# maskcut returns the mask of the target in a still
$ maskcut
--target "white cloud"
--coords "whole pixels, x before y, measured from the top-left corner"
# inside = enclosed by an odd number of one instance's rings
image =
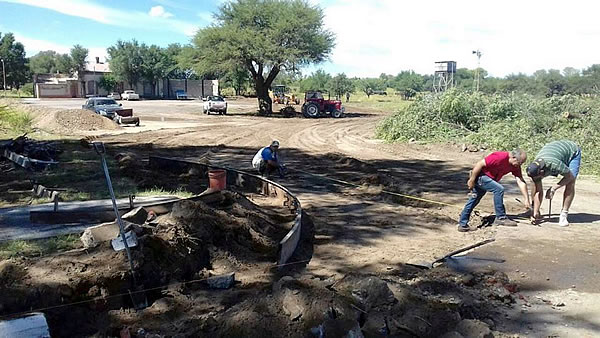
[[[331,56],[332,68],[351,76],[377,76],[382,72],[395,74],[402,70],[412,69],[420,73],[429,74],[433,72],[434,62],[442,60],[456,60],[459,68],[477,68],[477,58],[471,51],[478,49],[482,50],[481,66],[497,77],[518,72],[531,73],[538,69],[573,67],[583,68],[599,62],[600,47],[592,41],[600,39],[600,28],[595,17],[600,7],[600,3],[573,0],[567,5],[554,1],[526,1],[508,0],[500,2],[485,2],[470,0],[456,2],[438,1],[401,1],[383,0],[366,2],[361,0],[341,0],[325,8],[327,28],[336,34],[336,46]]]
[[[27,37],[15,32],[14,35],[16,41],[20,42],[24,45],[27,57],[31,57],[41,51],[52,50],[62,54],[65,53],[69,53],[71,46],[64,45],[55,43],[50,41],[43,40]]]
[[[69,53],[72,46],[69,46],[55,43],[50,41],[37,39],[25,36],[15,31],[14,35],[16,41],[20,42],[24,45],[27,57],[31,57],[41,51],[52,50],[62,54]],[[94,64],[96,56],[100,58],[100,62],[106,62],[108,55],[106,47],[97,47],[93,46],[91,47],[83,46],[88,49],[88,56],[87,61]]]
[[[167,18],[175,16],[171,13],[165,11],[164,7],[159,5],[160,6],[156,6],[152,7],[151,8],[148,14],[152,17],[160,17]]]
[[[167,16],[162,16],[154,17],[147,13],[138,11],[124,10],[106,7],[95,3],[89,0],[74,0],[70,1],[56,0],[0,0],[5,2],[16,3],[55,11],[67,15],[84,18],[105,24],[123,27],[151,30],[167,30],[178,33],[189,35],[197,29],[196,25],[192,24],[188,22],[168,17],[170,13],[166,12]]]

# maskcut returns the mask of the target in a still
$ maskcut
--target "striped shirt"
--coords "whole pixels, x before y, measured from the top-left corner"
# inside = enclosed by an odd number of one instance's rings
[[[580,149],[576,143],[568,140],[561,140],[557,141],[554,141],[547,144],[540,150],[535,159],[542,159],[545,161],[546,167],[544,176],[554,175],[552,176],[562,175],[566,175],[570,172],[569,165],[570,161],[579,153]]]

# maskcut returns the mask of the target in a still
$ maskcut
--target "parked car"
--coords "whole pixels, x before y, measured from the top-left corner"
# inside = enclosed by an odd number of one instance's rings
[[[84,109],[90,110],[100,115],[113,119],[115,116],[117,110],[121,110],[121,104],[117,103],[114,99],[110,98],[98,97],[94,97],[87,99],[85,103],[82,107]]]
[[[184,99],[184,100],[188,99],[188,97],[187,93],[183,90],[176,90],[175,95],[176,95],[176,99]]]
[[[123,109],[121,104],[117,103],[114,99],[106,97],[94,97],[88,99],[82,107],[84,109],[90,110],[100,115],[111,119],[119,124],[134,124],[139,127],[140,121],[139,117],[133,115],[133,109]]]
[[[227,112],[227,103],[223,97],[221,96],[209,96],[202,100],[204,100],[203,106],[203,110],[205,114],[210,114],[210,112],[218,112],[221,114],[226,114]]]
[[[121,95],[120,94],[115,92],[111,92],[108,96],[107,94],[107,98],[111,98],[115,100],[119,100],[121,99]]]
[[[139,100],[139,95],[133,90],[125,90],[121,95],[122,99],[125,100]]]

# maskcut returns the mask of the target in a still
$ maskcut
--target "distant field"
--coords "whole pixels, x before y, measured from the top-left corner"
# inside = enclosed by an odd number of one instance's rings
[[[369,98],[364,92],[355,92],[350,96],[350,100],[347,104],[345,96],[342,101],[345,104],[358,108],[369,110],[388,112],[396,112],[414,102],[410,100],[404,100],[401,95],[395,95],[394,89],[387,89],[387,95],[371,95]]]

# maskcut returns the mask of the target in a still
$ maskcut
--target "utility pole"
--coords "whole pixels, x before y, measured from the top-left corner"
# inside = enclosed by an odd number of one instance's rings
[[[6,79],[5,66],[4,59],[0,59],[1,64],[2,63],[3,81],[3,94],[5,98],[6,96]]]
[[[480,61],[482,54],[480,50],[478,49],[474,51],[472,51],[472,54],[476,54],[478,61],[477,65],[475,82],[476,84],[476,91],[479,91],[480,79]]]

